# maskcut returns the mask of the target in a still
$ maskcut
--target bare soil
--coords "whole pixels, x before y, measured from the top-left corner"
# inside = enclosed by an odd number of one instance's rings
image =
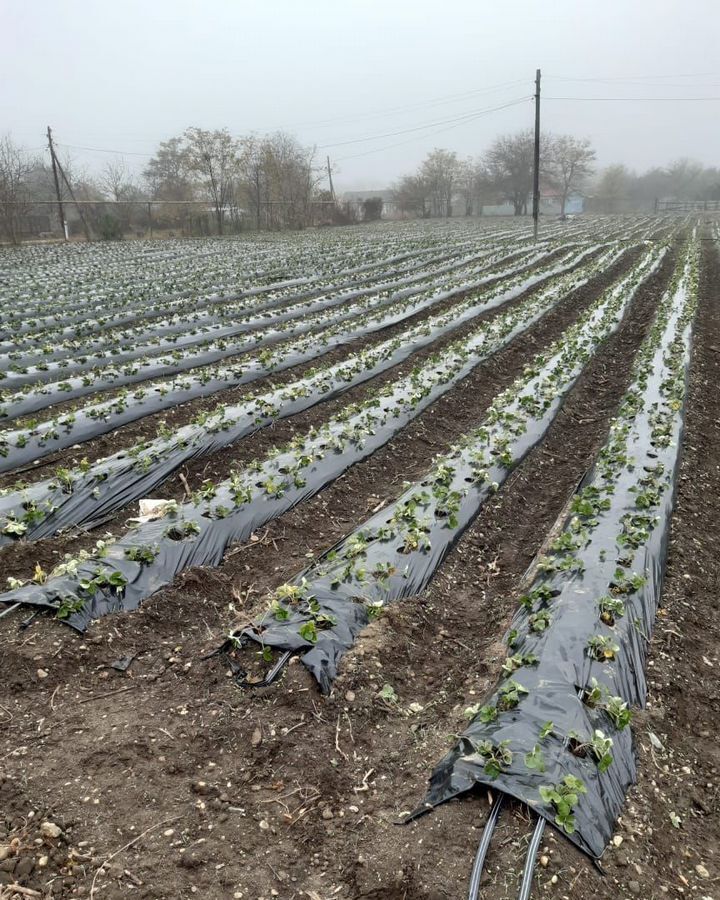
[[[221,659],[202,660],[232,621],[257,609],[258,597],[298,571],[307,555],[324,549],[428,466],[430,458],[478,421],[491,398],[515,376],[529,356],[571,320],[578,308],[560,307],[421,416],[392,443],[258,535],[256,541],[231,548],[221,569],[189,571],[132,614],[102,619],[83,640],[52,620],[38,619],[21,632],[17,613],[0,620],[0,724],[0,849],[0,886],[14,882],[53,898],[269,898],[435,900],[463,895],[488,806],[484,792],[451,802],[407,826],[397,822],[423,798],[430,771],[463,725],[462,709],[479,700],[496,679],[504,651],[499,641],[515,607],[520,580],[601,444],[628,381],[631,363],[670,271],[670,259],[647,287],[639,292],[618,332],[605,343],[579,380],[543,443],[533,451],[463,537],[424,594],[393,607],[367,630],[344,660],[332,696],[323,698],[301,664],[291,664],[283,680],[270,689],[245,693],[237,688]],[[634,722],[642,778],[632,790],[613,845],[603,857],[604,877],[550,828],[546,830],[535,894],[572,900],[593,897],[713,897],[718,895],[718,701],[718,517],[720,513],[720,272],[715,247],[707,242],[694,347],[684,452],[663,603],[650,659],[651,704]],[[481,894],[487,900],[515,897],[530,827],[519,806],[507,808],[496,831]],[[384,684],[392,685],[398,701],[381,699]]]

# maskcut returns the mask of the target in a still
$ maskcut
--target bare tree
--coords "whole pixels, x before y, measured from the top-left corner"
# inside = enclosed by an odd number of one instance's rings
[[[419,174],[427,189],[433,215],[450,217],[452,213],[452,199],[459,172],[459,163],[455,152],[435,148],[427,157],[421,165]]]
[[[629,208],[629,197],[631,190],[631,184],[635,177],[623,164],[609,166],[604,170],[596,188],[596,204],[600,212],[611,213],[617,213],[625,211]]]
[[[31,208],[31,200],[29,188],[29,180],[32,172],[40,164],[14,143],[10,135],[5,135],[0,140],[0,224],[7,239],[16,245],[19,241],[22,221]]]
[[[488,180],[487,175],[481,162],[475,159],[467,159],[459,163],[456,181],[456,191],[463,199],[465,216],[481,215],[484,197],[488,192],[487,184]]]
[[[143,173],[145,179],[150,189],[153,199],[181,201],[194,199],[194,186],[192,180],[187,150],[183,144],[183,138],[176,137],[164,142],[161,142],[155,155],[149,162]]]
[[[701,163],[687,158],[680,158],[670,163],[665,171],[667,180],[666,187],[666,193],[676,199],[701,199],[705,171]]]
[[[140,215],[141,207],[135,205],[132,201],[142,202],[147,197],[135,180],[122,157],[118,157],[106,164],[100,177],[100,183],[103,190],[117,204],[111,213],[103,211],[104,220],[113,219],[120,225],[120,231],[125,231],[129,229],[133,221],[137,222]]]
[[[515,216],[527,214],[527,204],[532,190],[533,170],[534,136],[532,130],[528,129],[513,135],[508,135],[497,138],[484,157],[484,164],[491,182],[507,201],[512,203]]]
[[[393,197],[400,211],[404,214],[415,215],[424,218],[428,215],[427,202],[428,188],[426,183],[422,177],[418,175],[403,176],[393,189]]]
[[[546,142],[547,171],[551,180],[557,187],[560,192],[561,206],[561,216],[564,216],[568,197],[572,193],[579,190],[593,170],[593,163],[596,157],[595,151],[587,139],[580,139],[567,135],[551,136]]]
[[[119,201],[126,198],[126,189],[131,182],[130,174],[122,157],[118,157],[106,163],[100,178],[101,184],[112,200]]]
[[[265,169],[265,150],[263,141],[252,135],[243,139],[239,162],[242,191],[255,223],[256,230],[260,231],[263,224],[263,206],[267,198],[268,189],[267,176]]]
[[[283,132],[276,132],[265,139],[264,147],[265,169],[273,227],[301,228],[310,221],[311,214],[310,201],[315,195],[322,176],[320,170],[314,165],[315,149],[302,147],[295,138]]]
[[[185,138],[190,170],[198,175],[213,205],[218,234],[223,234],[225,209],[234,203],[235,182],[238,174],[240,148],[238,142],[225,130],[208,131],[192,126],[185,133]]]

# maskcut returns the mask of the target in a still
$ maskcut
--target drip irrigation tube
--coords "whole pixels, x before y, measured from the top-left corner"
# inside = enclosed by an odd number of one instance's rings
[[[477,900],[484,865],[500,811],[503,805],[505,795],[497,791],[496,796],[481,837],[471,873],[468,896],[468,900]]]

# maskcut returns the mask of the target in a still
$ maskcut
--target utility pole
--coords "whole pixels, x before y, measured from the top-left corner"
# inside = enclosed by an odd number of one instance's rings
[[[536,88],[535,95],[535,123],[534,146],[533,189],[533,234],[535,243],[538,237],[540,192],[539,183],[540,149],[540,100],[541,70],[537,68],[535,83]]]
[[[327,168],[331,197],[334,204],[336,202],[336,198],[333,185],[331,168],[329,156],[328,154],[326,158],[327,162]]]
[[[68,230],[65,217],[58,176],[57,164],[52,137],[51,129],[49,125],[47,128],[48,146],[50,151],[54,181],[59,213],[60,226],[66,242],[68,239]]]
[[[55,163],[59,170],[60,174],[74,204],[82,223],[86,238],[87,241],[91,241],[92,237],[88,223],[84,215],[81,207],[76,198],[71,185],[59,161],[56,158]],[[67,234],[67,226],[66,228],[66,236]]]

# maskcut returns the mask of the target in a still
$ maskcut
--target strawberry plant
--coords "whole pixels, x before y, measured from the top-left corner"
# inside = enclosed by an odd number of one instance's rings
[[[575,830],[576,824],[574,810],[578,803],[580,796],[587,793],[587,789],[582,781],[574,776],[567,774],[560,783],[540,786],[539,793],[542,801],[553,807],[555,814],[555,822],[568,834],[572,834]]]

